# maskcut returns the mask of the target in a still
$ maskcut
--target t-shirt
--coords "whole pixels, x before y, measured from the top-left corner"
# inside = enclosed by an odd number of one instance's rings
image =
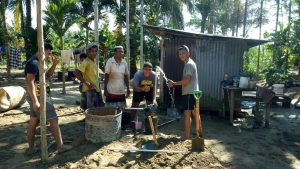
[[[25,68],[25,77],[26,77],[28,73],[36,75],[35,76],[35,82],[38,82],[39,80],[39,70],[38,68],[39,62],[36,56],[32,56],[26,63]]]
[[[125,94],[125,85],[124,76],[129,74],[127,63],[126,61],[122,59],[120,63],[116,62],[114,58],[115,57],[111,57],[107,62],[105,66],[105,73],[108,74],[109,74],[109,80],[107,86],[108,93],[117,95],[121,95]]]
[[[198,84],[198,80],[197,67],[194,61],[190,58],[189,59],[186,64],[185,62],[183,73],[183,80],[187,75],[191,75],[192,79],[192,80],[188,85],[184,86],[182,86],[182,95],[193,94],[194,90],[199,90]]]
[[[35,76],[34,84],[35,86],[35,91],[37,95],[38,97],[40,93],[39,90],[40,90],[39,83],[39,70],[38,65],[39,67],[39,62],[38,58],[34,55],[26,62],[25,69],[25,77],[26,77],[28,73],[36,75]],[[46,80],[46,92],[49,93],[50,93],[50,88],[48,83]]]
[[[154,71],[151,71],[151,73],[149,77],[145,77],[143,71],[139,71],[135,73],[133,80],[133,86],[148,86],[153,87],[155,85],[155,81],[156,75]]]
[[[98,92],[100,92],[99,80],[98,78],[97,71],[96,62],[88,58],[87,58],[83,60],[83,61],[80,65],[78,69],[80,70],[82,74],[84,79],[89,82],[93,84],[95,86],[95,90]],[[83,86],[82,91],[85,92],[89,90],[88,86],[85,84],[83,84]]]

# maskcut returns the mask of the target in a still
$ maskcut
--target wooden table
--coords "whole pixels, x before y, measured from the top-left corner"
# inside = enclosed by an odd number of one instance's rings
[[[288,96],[278,96],[273,93],[271,89],[260,87],[258,85],[256,89],[241,88],[233,86],[227,86],[222,88],[225,92],[226,90],[228,94],[229,109],[230,113],[230,123],[233,124],[233,116],[235,105],[235,94],[239,91],[243,92],[242,93],[242,97],[241,95],[240,101],[254,101],[256,102],[255,111],[258,111],[259,107],[259,102],[263,102],[265,105],[265,127],[269,127],[270,111],[270,107],[272,103],[277,102],[281,102],[283,103],[283,107],[288,108],[291,100]],[[223,111],[223,117],[225,117],[225,111]]]
[[[238,92],[242,92],[242,97],[238,99],[240,99],[240,101],[255,101],[256,103],[256,109],[258,109],[258,103],[262,101],[263,100],[259,97],[257,97],[255,89],[245,88],[241,88],[233,86],[227,86],[222,88],[224,89],[222,90],[227,91],[228,97],[229,108],[230,114],[230,123],[233,124],[233,117],[235,105],[235,96],[236,98],[235,94]],[[248,93],[247,94],[243,94],[243,91],[248,91]],[[225,112],[223,109],[223,117],[225,117]]]

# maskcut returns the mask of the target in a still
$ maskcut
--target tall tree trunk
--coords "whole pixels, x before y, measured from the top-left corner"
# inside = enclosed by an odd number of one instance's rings
[[[2,1],[2,7],[1,12],[2,12],[1,16],[2,14],[2,18],[3,30],[4,40],[6,55],[7,72],[7,76],[9,80],[11,78],[10,65],[10,60],[9,45],[9,41],[7,28],[6,21],[6,14],[5,16],[6,6],[7,6],[5,1]]]
[[[292,0],[289,0],[288,14],[288,22],[289,26],[291,24],[291,20],[292,6]]]
[[[88,45],[89,41],[89,31],[87,26],[86,28],[86,37],[85,41],[86,47]]]
[[[263,6],[264,0],[261,0],[260,5],[260,10],[259,25],[259,39],[261,39],[262,25],[263,10]],[[257,76],[259,74],[260,64],[261,47],[259,44],[258,51],[257,64],[257,68],[256,72]]]
[[[20,9],[21,11],[21,33],[24,38],[25,35],[25,31],[26,33],[25,28],[25,20],[24,13],[24,9],[22,4],[24,3],[21,1]]]
[[[276,14],[276,19],[275,28],[275,32],[277,32],[278,24],[279,15],[280,7],[280,0],[276,0],[277,7]]]
[[[63,83],[62,94],[66,94],[65,83],[65,68],[63,63],[62,65],[62,81]],[[61,50],[64,50],[64,42],[63,35],[60,35],[59,40],[60,38],[60,44]]]
[[[26,3],[26,14],[25,29],[26,32],[30,32],[31,24],[31,0],[27,0],[25,1]],[[31,50],[31,42],[29,41],[28,34],[25,38],[25,46],[26,56],[26,60],[28,60],[31,56],[32,55]]]
[[[245,0],[245,8],[244,6],[245,10],[244,12],[243,27],[243,37],[247,36],[246,35],[246,28],[247,18],[248,12],[247,14],[248,10],[247,12],[248,8],[248,0]]]
[[[240,7],[240,1],[238,0],[236,0],[237,13],[236,14],[236,36],[238,36],[239,22],[240,14],[240,10],[239,5]]]
[[[204,33],[205,30],[206,18],[202,17],[201,24],[201,33]],[[202,16],[203,16],[203,15],[202,14]]]

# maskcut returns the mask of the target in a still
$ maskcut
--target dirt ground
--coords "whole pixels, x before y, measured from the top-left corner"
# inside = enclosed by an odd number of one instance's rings
[[[92,168],[242,168],[240,169],[267,168],[273,169],[280,168],[284,169],[295,168],[300,168],[300,109],[291,108],[285,109],[275,105],[271,109],[271,119],[269,128],[262,127],[257,129],[247,128],[229,125],[228,119],[222,119],[208,112],[202,114],[202,123],[204,132],[205,146],[205,152],[191,152],[191,141],[181,141],[179,137],[183,132],[183,120],[176,121],[170,124],[159,128],[158,135],[159,150],[171,150],[182,151],[175,153],[156,153],[113,151],[109,148],[139,148],[144,143],[152,142],[153,137],[130,131],[122,131],[122,135],[120,139],[109,143],[101,144],[91,143],[85,139],[85,125],[84,120],[85,116],[76,103],[80,98],[78,90],[78,85],[71,82],[67,82],[67,95],[61,94],[61,83],[55,81],[52,86],[52,95],[58,115],[64,141],[74,147],[71,151],[66,152],[62,154],[57,154],[54,145],[49,148],[49,160],[46,164],[41,162],[39,153],[29,157],[24,154],[27,147],[26,131],[29,109],[26,103],[23,107],[0,113],[0,168]],[[24,78],[15,78],[11,82],[3,78],[0,81],[0,87],[11,85],[19,85],[24,86]],[[35,140],[38,147],[40,144],[39,135],[38,133]],[[52,143],[53,139],[49,131],[48,143]],[[163,118],[162,114],[159,119],[159,124]]]

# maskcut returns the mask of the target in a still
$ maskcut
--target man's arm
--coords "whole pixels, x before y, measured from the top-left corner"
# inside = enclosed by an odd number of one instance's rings
[[[124,81],[126,85],[127,89],[127,98],[130,94],[130,90],[129,83],[129,75],[125,74],[124,77]]]
[[[35,81],[35,75],[30,73],[27,73],[26,77],[26,81],[27,91],[33,103],[33,109],[35,112],[39,112],[40,110],[40,104],[35,92],[34,79]]]
[[[75,68],[74,75],[81,83],[85,84],[90,88],[88,89],[93,89],[95,87],[94,84],[89,82],[84,79],[82,74],[80,70],[76,69]]]
[[[54,73],[55,71],[55,69],[59,61],[57,57],[58,56],[52,56],[52,66],[50,68],[46,73],[47,80],[48,79],[50,79]]]
[[[169,87],[176,86],[181,86],[179,85],[184,86],[185,86],[189,84],[192,80],[192,76],[191,75],[187,75],[183,80],[176,82],[175,82],[171,80],[168,81],[168,85]]]
[[[105,73],[104,86],[104,95],[107,96],[108,96],[108,92],[107,87],[109,79],[109,74],[107,73]]]

